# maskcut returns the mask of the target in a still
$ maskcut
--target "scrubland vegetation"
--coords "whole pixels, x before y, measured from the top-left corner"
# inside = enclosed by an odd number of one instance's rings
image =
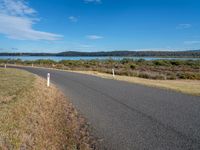
[[[32,150],[34,149],[39,150],[49,149],[54,150],[64,149],[69,150],[76,150],[80,149],[82,150],[95,149],[94,140],[89,136],[88,127],[83,118],[79,116],[75,109],[73,108],[72,104],[68,102],[62,94],[53,85],[49,88],[46,87],[46,82],[40,78],[31,74],[27,72],[14,69],[4,69],[0,68],[0,149],[5,150],[17,150],[21,149]]]
[[[115,60],[110,59],[106,60],[63,60],[58,62],[51,60],[40,60],[32,61],[10,60],[0,60],[1,64],[5,63],[16,64],[27,65],[31,65],[43,67],[47,67],[67,70],[88,71],[96,71],[104,73],[108,73],[111,74],[112,72],[112,68],[116,69],[115,70],[116,75],[120,75],[131,76],[149,79],[166,80],[186,79],[195,80],[200,80],[200,60],[155,60],[147,61],[142,59],[136,60],[131,59]]]

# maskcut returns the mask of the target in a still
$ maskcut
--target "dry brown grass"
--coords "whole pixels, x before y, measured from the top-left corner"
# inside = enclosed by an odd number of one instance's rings
[[[0,103],[0,149],[4,150],[11,149],[21,149],[34,150],[32,149],[41,150],[57,150],[61,149],[76,150],[80,149],[83,150],[91,149],[95,149],[95,144],[94,140],[90,136],[88,130],[88,126],[83,118],[78,115],[77,111],[73,108],[72,104],[68,102],[62,93],[53,86],[49,88],[46,87],[46,82],[42,79],[24,71],[21,71],[13,69],[0,69],[1,76],[0,81],[0,92],[1,90]],[[18,82],[22,82],[25,84],[18,84]]]

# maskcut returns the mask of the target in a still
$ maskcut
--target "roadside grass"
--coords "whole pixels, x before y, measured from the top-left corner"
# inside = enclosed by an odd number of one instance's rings
[[[46,87],[46,82],[42,79],[28,72],[15,69],[6,69],[0,68],[0,149],[4,150],[15,149],[42,149],[48,149],[55,150],[62,149],[77,150],[79,149],[84,150],[91,149],[95,149],[95,141],[91,137],[89,133],[88,126],[83,118],[79,116],[72,104],[67,101],[63,94],[55,87],[53,85],[49,88]]]
[[[192,95],[200,96],[200,81],[198,80],[154,80],[141,78],[135,77],[123,76],[115,75],[115,77],[114,79],[117,80],[129,82],[133,83],[140,84],[152,87],[157,87],[161,88],[168,89],[180,92]],[[102,73],[94,71],[71,71],[74,72],[86,74],[92,75],[104,78],[113,79],[113,77],[111,74]]]

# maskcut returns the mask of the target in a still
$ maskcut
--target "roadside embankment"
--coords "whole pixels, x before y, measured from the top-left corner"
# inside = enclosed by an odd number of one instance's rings
[[[80,116],[72,105],[56,87],[52,85],[48,89],[46,86],[46,81],[28,72],[15,69],[6,69],[0,68],[0,137],[0,149],[49,149],[53,150],[64,149],[71,149],[69,150],[78,149],[84,150],[91,149],[95,149],[95,141],[90,135],[85,119]]]

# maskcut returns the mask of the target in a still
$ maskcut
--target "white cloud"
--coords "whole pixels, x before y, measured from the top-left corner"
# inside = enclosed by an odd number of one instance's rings
[[[180,29],[187,29],[192,27],[192,25],[190,24],[180,24],[175,28]]]
[[[78,18],[74,16],[69,16],[68,19],[72,22],[78,22]]]
[[[103,1],[99,0],[84,0],[85,3],[101,3]]]
[[[83,48],[90,48],[95,47],[93,45],[81,44],[80,47]]]
[[[37,12],[32,8],[28,6],[28,3],[22,0],[0,0],[0,33],[6,35],[6,37],[13,39],[24,40],[58,40],[63,36],[55,34],[42,31],[40,31],[33,29],[33,24],[37,23],[38,19],[34,17]]]
[[[200,44],[200,41],[185,41],[184,44],[188,45],[199,44]]]
[[[1,8],[0,12],[5,13],[9,15],[17,15],[21,16],[28,15],[32,15],[36,13],[36,11],[28,6],[27,2],[20,0],[0,0],[0,4],[1,4],[0,8]]]
[[[93,35],[89,35],[85,37],[91,40],[96,40],[104,38],[103,36]]]

